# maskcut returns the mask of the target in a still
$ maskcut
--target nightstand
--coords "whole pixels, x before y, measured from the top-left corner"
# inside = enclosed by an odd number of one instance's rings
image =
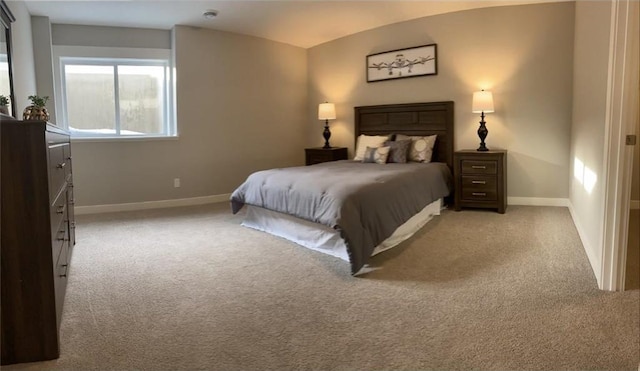
[[[316,148],[305,148],[306,161],[306,165],[311,165],[319,163],[341,160],[345,160],[348,158],[347,147],[337,147],[325,148],[320,147]]]
[[[507,202],[507,151],[501,150],[495,150],[482,152],[474,150],[462,150],[454,152],[455,208],[458,212],[462,207],[496,209],[500,213],[505,213]]]

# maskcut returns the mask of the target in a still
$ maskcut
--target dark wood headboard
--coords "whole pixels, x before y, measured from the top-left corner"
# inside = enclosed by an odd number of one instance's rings
[[[424,136],[437,134],[437,139],[434,148],[432,161],[446,163],[453,172],[454,132],[454,102],[450,101],[440,102],[397,104],[355,107],[355,132],[356,142],[359,135],[377,135],[400,134],[415,136]]]

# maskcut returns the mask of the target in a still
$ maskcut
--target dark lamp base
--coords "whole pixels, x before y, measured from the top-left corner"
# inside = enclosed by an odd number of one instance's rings
[[[328,124],[328,120],[325,120],[325,125],[323,133],[323,136],[325,140],[325,143],[323,147],[324,149],[328,149],[332,148],[329,143],[329,140],[331,136],[331,132],[330,132]]]
[[[488,134],[488,130],[486,127],[484,119],[485,118],[484,111],[483,113],[482,111],[481,116],[480,126],[477,132],[479,137],[481,140],[480,145],[477,151],[483,152],[485,151],[489,151],[485,144],[485,138],[486,138]]]

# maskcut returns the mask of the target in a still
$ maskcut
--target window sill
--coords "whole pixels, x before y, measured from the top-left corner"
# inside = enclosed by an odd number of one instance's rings
[[[80,137],[82,136],[71,137],[71,142],[80,142],[84,143],[97,142],[133,142],[156,141],[171,141],[178,140],[180,136],[176,135],[177,136],[161,136],[129,137],[120,136],[108,137]]]

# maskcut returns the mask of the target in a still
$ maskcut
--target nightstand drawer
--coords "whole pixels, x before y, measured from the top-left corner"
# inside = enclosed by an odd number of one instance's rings
[[[491,189],[482,190],[476,189],[470,189],[462,188],[462,200],[485,201],[497,201],[497,190],[495,189],[491,190]]]
[[[461,160],[461,168],[462,174],[497,174],[497,161],[477,160]]]
[[[306,165],[312,165],[332,161],[342,160],[346,160],[348,155],[347,148],[343,147],[332,147],[330,148],[309,148],[305,149]]]
[[[497,189],[497,181],[496,177],[488,176],[462,176],[462,187],[464,190],[483,191],[491,191],[495,192]]]
[[[314,164],[326,162],[333,161],[333,156],[329,153],[313,153],[308,155],[307,162],[309,164]]]

